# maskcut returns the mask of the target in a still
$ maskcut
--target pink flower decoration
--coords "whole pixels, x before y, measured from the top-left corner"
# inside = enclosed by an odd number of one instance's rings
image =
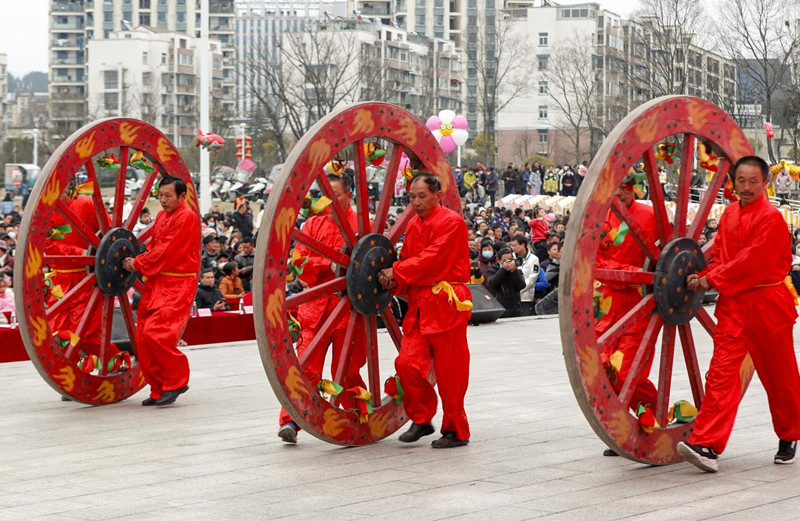
[[[457,147],[465,144],[469,136],[467,131],[468,123],[466,119],[460,115],[456,115],[454,111],[450,110],[441,110],[437,116],[432,116],[426,121],[426,126],[433,134],[446,154],[452,153]]]

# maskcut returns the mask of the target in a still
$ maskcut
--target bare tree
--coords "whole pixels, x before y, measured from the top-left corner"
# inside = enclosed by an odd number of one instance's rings
[[[552,118],[556,126],[567,136],[574,146],[576,162],[582,157],[581,138],[583,131],[594,128],[598,108],[597,83],[595,79],[592,53],[594,45],[594,35],[575,32],[571,37],[553,46],[544,75],[547,82],[543,87],[550,98],[558,109],[558,113]]]
[[[487,20],[480,20],[474,29],[462,35],[460,44],[462,49],[466,49],[468,57],[467,75],[465,79],[469,82],[470,68],[474,69],[477,80],[477,107],[481,114],[483,122],[482,134],[484,143],[496,143],[495,126],[498,113],[504,109],[510,101],[528,90],[530,76],[528,63],[529,35],[514,31],[511,21],[504,18],[498,19],[487,16]],[[486,147],[481,160],[488,164],[494,162],[494,154]]]
[[[738,65],[753,82],[763,97],[763,112],[767,121],[772,121],[775,110],[773,106],[773,98],[782,85],[791,80],[799,44],[796,23],[798,12],[797,3],[780,0],[725,0],[719,9],[721,32],[724,36],[720,42],[727,55],[737,61]]]

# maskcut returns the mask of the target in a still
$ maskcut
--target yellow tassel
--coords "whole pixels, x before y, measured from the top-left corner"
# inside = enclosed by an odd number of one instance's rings
[[[474,306],[471,300],[460,301],[449,282],[441,281],[439,283],[432,287],[432,293],[436,295],[444,291],[448,296],[448,302],[451,303],[455,301],[456,309],[459,311],[471,311]]]

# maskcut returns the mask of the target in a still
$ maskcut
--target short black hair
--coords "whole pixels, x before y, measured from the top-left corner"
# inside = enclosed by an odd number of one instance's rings
[[[761,170],[764,179],[768,179],[769,175],[769,165],[762,158],[752,155],[754,156],[745,156],[740,158],[735,164],[731,172],[731,177],[734,178],[738,169],[741,165],[745,165],[757,167]]]
[[[507,210],[504,212],[504,216],[509,218],[513,216],[513,214],[511,210]]]
[[[481,248],[482,249],[488,246],[494,248],[494,243],[491,239],[487,238],[483,238],[485,239],[482,239],[480,244]]]
[[[150,212],[150,211],[147,207],[143,207],[140,213],[140,215],[143,214],[149,214]]]
[[[516,208],[514,211],[514,215],[516,216],[520,216],[523,212],[523,209],[521,208]]]
[[[179,196],[187,192],[187,187],[184,181],[179,177],[171,175],[165,175],[161,180],[159,186],[174,185],[175,192],[177,196]]]
[[[254,244],[254,242],[253,237],[249,236],[248,237],[244,237],[241,241],[241,243],[253,244]]]
[[[510,239],[510,240],[526,246],[527,247],[529,243],[528,238],[521,234],[517,234]]]
[[[238,264],[234,261],[230,261],[230,262],[225,263],[222,268],[223,273],[226,275],[230,275],[232,274],[234,270],[238,268]]]
[[[504,255],[506,254],[513,255],[513,253],[511,249],[507,247],[502,247],[497,253],[497,255],[498,259]]]
[[[214,273],[214,269],[208,268],[206,268],[202,270],[200,275],[201,277],[205,275],[207,273]]]
[[[352,189],[351,178],[347,175],[338,176],[333,174],[328,174],[327,177],[330,183],[337,182],[341,183],[345,191],[351,191]]]
[[[441,180],[436,175],[429,172],[417,172],[412,176],[411,182],[409,186],[421,178],[428,188],[431,193],[436,193],[442,190]]]

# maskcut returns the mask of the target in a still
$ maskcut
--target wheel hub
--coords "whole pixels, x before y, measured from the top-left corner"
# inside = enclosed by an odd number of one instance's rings
[[[137,273],[125,271],[122,266],[123,260],[128,257],[134,257],[139,254],[140,248],[136,236],[129,230],[121,227],[112,229],[100,240],[95,260],[95,272],[98,287],[104,293],[111,296],[117,296],[125,293],[131,288],[137,277]]]
[[[699,272],[705,265],[705,260],[700,247],[694,240],[687,238],[680,238],[672,241],[664,248],[656,266],[654,288],[654,295],[657,308],[666,323],[674,325],[684,324],[690,321],[702,304],[704,291],[689,291],[686,286],[686,280],[688,275]]]
[[[354,309],[363,315],[370,316],[377,316],[391,303],[391,295],[389,291],[383,289],[378,281],[378,273],[385,268],[390,268],[396,259],[394,248],[388,238],[381,234],[368,234],[359,240],[354,247],[352,253],[346,276],[348,296]]]

